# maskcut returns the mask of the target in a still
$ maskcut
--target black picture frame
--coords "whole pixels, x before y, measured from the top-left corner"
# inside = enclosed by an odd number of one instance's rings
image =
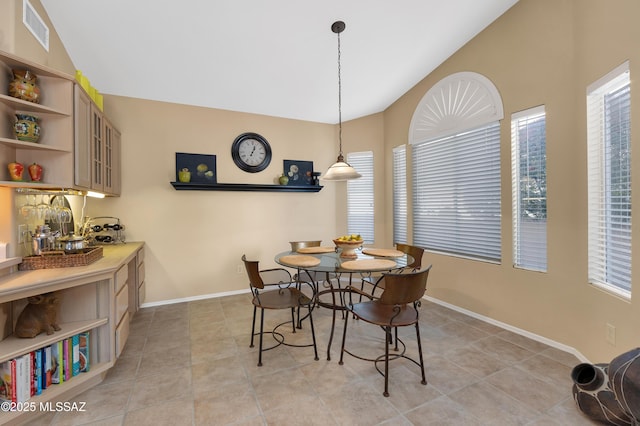
[[[187,169],[190,173],[190,183],[204,183],[208,184],[217,183],[216,155],[185,153],[176,152],[176,174],[175,181],[180,183],[179,174],[180,170]]]
[[[310,186],[315,185],[314,180],[313,161],[293,160],[283,160],[283,175],[289,178],[287,185],[290,186]]]

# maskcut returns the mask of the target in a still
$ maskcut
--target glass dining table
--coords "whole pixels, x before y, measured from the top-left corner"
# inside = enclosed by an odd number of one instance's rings
[[[332,324],[327,347],[327,360],[330,360],[330,352],[334,334],[337,312],[344,312],[351,301],[352,292],[350,289],[355,277],[358,281],[365,280],[374,283],[376,279],[376,274],[402,269],[414,261],[413,257],[405,253],[392,249],[362,248],[355,251],[355,257],[341,257],[341,250],[330,247],[308,247],[301,251],[285,251],[277,254],[273,260],[280,265],[297,270],[296,278],[300,284],[305,283],[309,284],[314,294],[316,306],[332,309]]]

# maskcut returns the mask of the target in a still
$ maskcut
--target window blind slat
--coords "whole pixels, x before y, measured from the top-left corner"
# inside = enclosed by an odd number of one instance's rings
[[[407,220],[408,214],[407,193],[406,144],[393,149],[393,234],[394,242],[399,243],[408,243],[407,236]]]
[[[501,261],[500,158],[499,123],[493,123],[488,126],[445,138],[436,139],[413,145],[412,163],[414,188],[413,199],[414,222],[413,237],[414,244],[430,249],[455,254],[496,261]]]
[[[364,242],[370,244],[374,243],[374,197],[373,174],[373,151],[367,151],[365,152],[356,152],[347,154],[347,162],[363,176],[358,179],[347,181],[347,213],[348,217],[347,230],[348,234],[359,234],[363,238]]]

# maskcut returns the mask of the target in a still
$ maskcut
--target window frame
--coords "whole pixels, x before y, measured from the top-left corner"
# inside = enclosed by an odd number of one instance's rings
[[[512,248],[513,264],[515,268],[541,272],[546,272],[548,267],[547,237],[546,156],[546,113],[545,106],[541,105],[511,114],[511,160],[512,182]],[[527,190],[531,189],[540,193],[536,200],[532,200],[532,205],[529,210],[522,207],[527,201],[523,199],[523,179]],[[521,164],[526,160],[529,165],[524,171]],[[542,134],[542,150],[539,145],[540,130]]]
[[[587,138],[588,172],[588,283],[626,299],[630,299],[632,291],[632,245],[631,164],[630,160],[631,152],[631,92],[629,65],[627,61],[587,87]],[[606,124],[607,106],[611,107],[614,104],[607,104],[606,96],[624,88],[628,93],[628,112],[626,133],[628,147],[626,154],[628,163],[626,176],[628,195],[628,226],[621,225],[624,220],[615,224],[618,231],[626,226],[628,241],[627,265],[628,276],[624,277],[628,283],[612,282],[611,278],[626,268],[617,266],[621,263],[620,257],[623,238],[621,232],[617,232],[618,238],[612,238],[614,226],[612,218],[625,216],[614,214],[623,211],[620,207],[612,209],[613,202],[610,182],[612,169],[607,170],[608,144],[613,143],[611,137],[613,129]],[[612,248],[615,244],[618,259],[614,261]],[[617,202],[617,206],[624,205]],[[617,134],[624,135],[623,131]]]

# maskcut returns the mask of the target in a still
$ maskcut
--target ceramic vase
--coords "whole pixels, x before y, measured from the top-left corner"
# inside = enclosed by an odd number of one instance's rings
[[[571,376],[574,383],[572,390],[574,399],[578,407],[585,415],[594,420],[607,424],[623,426],[624,425],[632,425],[632,421],[625,411],[619,403],[613,391],[609,386],[609,380],[607,364],[590,364],[584,363],[576,366],[572,371]]]
[[[14,79],[9,84],[9,95],[16,98],[35,103],[39,103],[40,91],[36,84],[37,76],[33,73],[27,70],[19,70],[16,69],[12,70]]]
[[[632,418],[633,424],[640,424],[640,348],[635,348],[614,358],[609,365],[609,384],[622,408]]]
[[[21,141],[33,142],[34,143],[38,142],[40,135],[40,127],[38,123],[38,118],[34,116],[25,114],[16,114],[16,118],[17,120],[14,125],[14,129],[15,133],[17,139]]]

